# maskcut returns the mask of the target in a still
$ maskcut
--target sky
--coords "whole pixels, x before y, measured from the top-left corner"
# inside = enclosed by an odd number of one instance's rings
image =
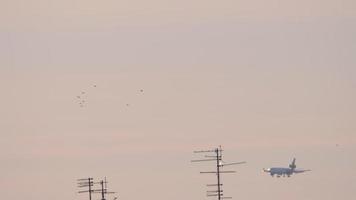
[[[356,120],[356,56],[356,2],[349,0],[235,0],[215,1],[209,0],[171,1],[155,0],[106,1],[86,0],[0,0],[0,89],[1,93],[0,116],[0,186],[2,199],[23,200],[86,200],[88,195],[77,193],[76,179],[90,177],[98,181],[107,176],[109,189],[118,193],[107,198],[111,200],[117,195],[121,200],[152,199],[167,199],[176,200],[184,198],[193,200],[214,199],[205,197],[206,184],[215,182],[215,175],[200,175],[199,171],[215,169],[213,163],[190,163],[191,159],[199,159],[204,155],[194,155],[193,150],[210,149],[223,145],[225,161],[246,161],[246,165],[232,166],[226,169],[237,170],[236,174],[223,176],[225,194],[236,199],[264,199],[317,200],[352,199],[356,185]],[[295,156],[297,167],[313,170],[290,178],[273,178],[262,172],[262,168],[287,166]],[[93,200],[101,199],[96,194]],[[78,103],[84,99],[83,107]]]

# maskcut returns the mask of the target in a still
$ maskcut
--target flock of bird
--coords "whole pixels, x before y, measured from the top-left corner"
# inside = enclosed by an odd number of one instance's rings
[[[77,96],[78,103],[80,107],[84,107],[85,102],[86,103],[85,97],[85,93],[83,90],[80,95]]]
[[[85,91],[81,91],[79,95],[76,96],[77,102],[78,102],[78,106],[81,108],[84,108],[87,102],[87,101],[86,97],[87,99],[86,93]],[[139,92],[142,93],[145,91],[142,89],[140,89]],[[131,105],[128,103],[126,103],[127,108],[129,106]],[[95,88],[98,86],[96,85],[91,86],[94,88]]]

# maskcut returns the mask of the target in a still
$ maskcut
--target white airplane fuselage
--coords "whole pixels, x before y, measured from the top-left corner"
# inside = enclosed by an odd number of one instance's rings
[[[263,170],[266,172],[270,173],[271,176],[277,175],[278,176],[283,176],[287,175],[288,177],[293,174],[293,170],[290,168],[274,167],[276,168],[270,168]]]

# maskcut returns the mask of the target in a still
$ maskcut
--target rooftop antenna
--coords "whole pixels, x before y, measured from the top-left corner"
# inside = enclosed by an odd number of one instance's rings
[[[93,190],[93,193],[101,193],[101,200],[106,200],[105,195],[108,194],[113,194],[116,192],[109,192],[107,188],[107,181],[105,176],[105,179],[100,181],[101,182],[97,182],[101,185],[101,189],[99,189]]]
[[[89,200],[92,200],[92,193],[95,191],[91,189],[94,185],[93,178],[88,177],[90,178],[77,179],[78,182],[76,183],[79,185],[76,185],[80,188],[84,187],[88,187],[88,190],[79,191],[78,193],[87,193],[88,191],[89,195]]]
[[[234,173],[237,171],[222,171],[221,168],[225,166],[235,165],[239,164],[243,164],[247,162],[243,162],[225,163],[222,159],[222,154],[223,150],[221,146],[218,146],[220,147],[210,150],[206,150],[194,151],[194,153],[204,153],[209,154],[213,153],[216,155],[205,155],[205,159],[195,160],[191,160],[191,162],[215,161],[216,163],[216,171],[211,171],[199,172],[202,174],[216,174],[217,176],[217,183],[215,184],[207,184],[207,187],[217,187],[217,189],[215,190],[208,190],[207,192],[207,196],[210,197],[217,197],[218,200],[228,199],[232,199],[232,197],[224,197],[222,188],[223,184],[221,182],[221,174],[224,173]]]

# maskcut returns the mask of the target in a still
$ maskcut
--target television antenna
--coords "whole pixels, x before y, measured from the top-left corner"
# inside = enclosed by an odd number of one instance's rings
[[[105,196],[108,194],[113,194],[116,192],[109,192],[107,188],[107,183],[108,183],[106,179],[106,176],[105,179],[100,181],[101,182],[97,182],[101,185],[101,188],[99,189],[93,190],[93,193],[100,193],[101,195],[101,200],[106,200]]]
[[[100,193],[101,195],[101,200],[106,200],[105,196],[108,194],[113,194],[116,192],[109,192],[107,188],[107,181],[105,176],[105,179],[98,182],[94,182],[92,178],[78,179],[78,187],[88,187],[88,190],[79,191],[78,193],[89,193],[89,200],[92,200],[92,194],[95,193]],[[93,189],[94,184],[99,184],[101,185],[100,189]],[[115,197],[115,200],[118,198],[116,197]]]
[[[88,187],[88,190],[84,190],[77,192],[80,193],[89,193],[89,200],[92,200],[92,193],[95,191],[91,189],[94,185],[93,178],[88,177],[90,178],[77,179],[78,182],[77,183],[78,185],[76,186],[80,188],[87,187]]]
[[[236,171],[225,171],[221,169],[225,166],[228,166],[247,163],[245,161],[241,162],[225,163],[222,159],[222,154],[223,150],[221,146],[218,146],[220,147],[210,150],[206,150],[194,151],[194,153],[201,153],[210,154],[208,155],[204,155],[205,159],[195,160],[191,160],[191,162],[196,162],[215,161],[216,163],[216,171],[209,171],[199,172],[202,174],[216,174],[217,176],[217,183],[215,184],[208,184],[205,186],[210,187],[216,187],[216,189],[210,190],[208,190],[206,195],[209,197],[217,197],[218,200],[228,199],[232,199],[232,197],[224,197],[221,180],[221,174],[224,173],[236,173]],[[211,155],[212,153],[216,155]]]

